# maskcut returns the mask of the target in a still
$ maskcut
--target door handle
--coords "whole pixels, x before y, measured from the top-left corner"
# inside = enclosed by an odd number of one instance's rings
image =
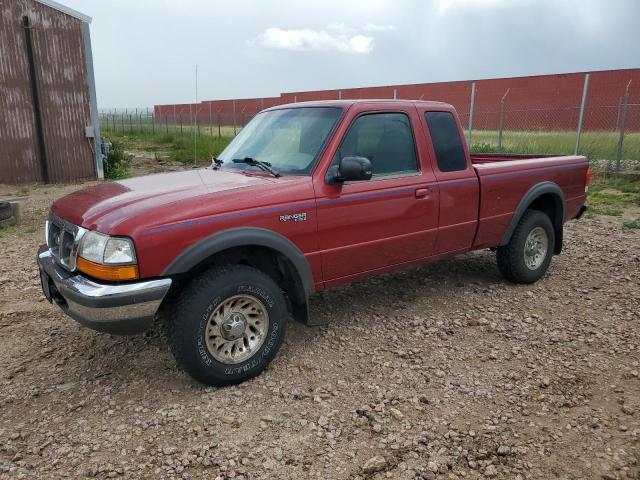
[[[430,188],[419,188],[415,190],[415,197],[418,198],[427,198],[431,190]]]

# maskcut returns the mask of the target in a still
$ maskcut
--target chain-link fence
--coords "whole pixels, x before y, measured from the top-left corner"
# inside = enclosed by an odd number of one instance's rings
[[[100,128],[107,133],[114,133],[120,135],[159,135],[164,134],[193,136],[194,134],[220,137],[233,137],[255,114],[248,116],[239,116],[241,122],[235,125],[222,115],[212,117],[211,121],[204,121],[193,114],[179,112],[171,116],[165,115],[157,116],[151,108],[124,108],[103,110],[100,113]]]
[[[601,169],[618,172],[624,169],[638,169],[640,155],[640,85],[633,86],[632,80],[612,82],[597,76],[593,83],[588,74],[574,78],[571,88],[555,89],[549,87],[537,89],[519,79],[502,79],[495,81],[468,82],[455,89],[434,89],[433,84],[393,87],[284,94],[280,97],[237,100],[207,101],[196,104],[161,105],[154,108],[134,108],[102,111],[100,116],[101,126],[107,133],[157,135],[206,135],[216,137],[232,137],[261,110],[275,105],[303,100],[389,98],[444,101],[456,107],[472,151],[482,153],[491,152],[570,155],[575,153],[585,155]]]
[[[568,155],[573,154],[584,155],[607,170],[618,172],[622,169],[636,168],[640,159],[640,96],[632,101],[629,91],[630,81],[623,90],[607,92],[607,99],[595,95],[588,102],[589,80],[586,75],[583,97],[579,104],[552,104],[526,107],[509,101],[510,89],[506,89],[495,105],[481,108],[471,108],[460,116],[473,150],[479,152],[494,152]],[[611,103],[611,96],[619,95],[616,103]],[[470,133],[468,127],[471,116],[472,129]]]

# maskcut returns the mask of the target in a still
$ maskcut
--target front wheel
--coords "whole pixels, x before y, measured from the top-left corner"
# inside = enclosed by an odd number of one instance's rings
[[[284,338],[287,315],[286,303],[281,290],[271,278],[259,270],[242,264],[210,269],[194,279],[185,289],[177,301],[171,321],[170,334],[173,352],[178,363],[194,378],[207,385],[222,386],[240,383],[259,374],[275,356]]]
[[[545,213],[535,210],[527,210],[517,226],[508,244],[497,249],[497,261],[500,272],[508,281],[525,284],[532,283],[540,279],[546,272],[550,264],[555,246],[555,232],[550,219]]]

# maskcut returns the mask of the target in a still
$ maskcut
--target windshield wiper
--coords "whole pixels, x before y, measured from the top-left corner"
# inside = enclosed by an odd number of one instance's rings
[[[223,164],[224,163],[222,160],[215,157],[212,158],[212,163],[211,165],[212,169],[216,170],[220,168]]]
[[[281,175],[276,169],[272,168],[271,163],[257,160],[250,157],[246,157],[242,159],[232,159],[233,163],[242,163],[246,164],[250,166],[255,166],[271,174],[275,177],[280,177]]]

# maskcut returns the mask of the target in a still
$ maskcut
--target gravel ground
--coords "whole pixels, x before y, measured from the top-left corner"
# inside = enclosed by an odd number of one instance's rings
[[[640,478],[640,230],[622,230],[620,220],[605,216],[567,224],[565,252],[553,261],[549,274],[534,286],[516,286],[505,283],[498,274],[493,252],[483,251],[401,273],[386,275],[315,296],[311,311],[329,321],[327,326],[309,329],[291,320],[284,346],[266,373],[240,386],[220,389],[201,387],[176,367],[160,324],[143,336],[115,337],[82,328],[42,298],[34,257],[50,201],[80,186],[38,187],[28,192],[21,224],[0,234],[0,478],[98,478],[317,479],[492,478],[506,479],[561,478]]]

